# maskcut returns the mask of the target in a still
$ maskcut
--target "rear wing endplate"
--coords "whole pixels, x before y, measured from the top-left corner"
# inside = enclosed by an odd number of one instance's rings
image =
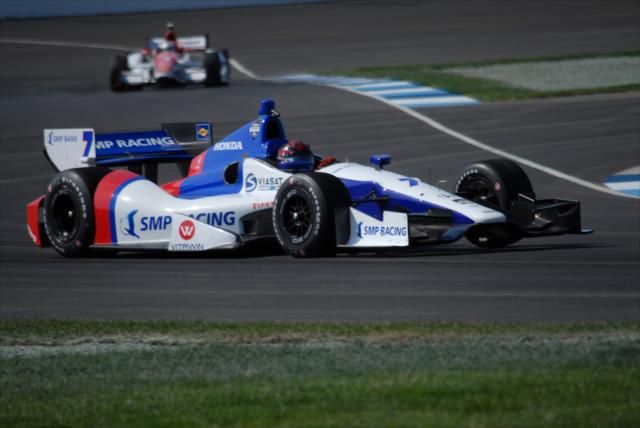
[[[212,124],[208,122],[191,122],[187,123],[174,123],[162,124],[162,129],[150,131],[137,131],[97,134],[94,129],[87,128],[69,129],[44,129],[44,145],[46,155],[57,171],[61,171],[72,168],[98,166],[110,167],[179,162],[188,161],[211,145],[212,137]]]

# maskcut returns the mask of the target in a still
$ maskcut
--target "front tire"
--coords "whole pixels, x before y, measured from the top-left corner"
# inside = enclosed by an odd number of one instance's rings
[[[94,243],[95,231],[95,222],[93,202],[93,196],[98,183],[111,170],[104,168],[78,168],[64,171],[56,175],[48,186],[43,206],[44,210],[43,215],[45,232],[53,248],[62,255],[68,257],[75,257],[87,255],[90,245]]]
[[[221,63],[218,51],[215,52],[207,53],[205,57],[204,66],[206,73],[205,86],[216,86],[222,84],[221,75]]]
[[[275,234],[281,246],[285,252],[296,257],[314,257],[334,255],[336,250],[336,212],[341,209],[348,209],[350,202],[349,194],[340,180],[333,176],[321,173],[305,173],[289,177],[279,190],[276,196],[272,213],[272,220]]]
[[[507,159],[491,159],[471,164],[464,170],[455,188],[454,192],[479,204],[504,213],[509,221],[514,203],[521,195],[535,201],[535,195],[529,179],[520,166]],[[516,224],[506,223],[504,224],[479,224],[470,228],[466,235],[468,240],[479,247],[502,247],[516,242],[522,238],[522,231]]]

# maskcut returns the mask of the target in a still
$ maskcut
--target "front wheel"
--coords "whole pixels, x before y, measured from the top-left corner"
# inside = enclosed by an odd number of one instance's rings
[[[535,200],[535,195],[529,179],[524,171],[514,162],[504,159],[491,159],[471,164],[464,170],[453,192],[479,204],[504,213],[508,221],[514,218],[512,211],[515,202],[521,195],[530,200]],[[474,244],[481,247],[500,247],[508,245],[522,239],[522,233],[517,224],[507,223],[505,224],[480,224],[472,227],[466,234],[467,239]]]
[[[336,214],[340,209],[347,210],[350,204],[349,194],[340,180],[333,176],[321,173],[307,173],[290,176],[281,187],[276,196],[272,213],[272,221],[275,234],[284,251],[296,257],[308,257],[329,256],[335,254],[336,248]]]

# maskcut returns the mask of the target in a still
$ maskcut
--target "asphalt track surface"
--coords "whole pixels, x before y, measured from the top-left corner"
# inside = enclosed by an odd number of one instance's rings
[[[394,158],[391,169],[409,176],[419,176],[450,190],[465,164],[491,156],[381,103],[334,89],[303,84],[280,84],[252,80],[235,73],[231,87],[214,89],[188,88],[113,94],[105,87],[112,52],[105,50],[0,43],[0,316],[120,319],[307,320],[432,320],[522,322],[638,320],[640,316],[640,203],[636,200],[603,194],[527,168],[537,194],[582,200],[583,226],[595,228],[595,235],[529,239],[498,251],[481,250],[464,241],[453,244],[393,251],[350,253],[327,259],[298,260],[261,247],[248,252],[183,256],[135,254],[70,260],[32,246],[25,229],[25,204],[43,192],[53,173],[41,154],[43,127],[94,127],[99,130],[153,128],[163,121],[212,120],[218,138],[254,117],[260,98],[276,98],[289,137],[305,139],[315,151],[365,163],[372,152],[390,152]],[[4,22],[0,23],[0,38],[22,38],[137,45],[171,18],[184,33],[212,32],[217,45],[227,47],[245,66],[261,75],[363,66],[628,50],[639,48],[638,7],[637,2],[549,2],[389,2],[345,3],[180,13]],[[640,163],[639,94],[631,93],[422,110],[425,115],[482,142],[598,184],[610,174]]]

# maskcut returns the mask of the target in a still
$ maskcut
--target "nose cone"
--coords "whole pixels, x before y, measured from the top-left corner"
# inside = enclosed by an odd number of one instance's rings
[[[476,223],[501,223],[506,222],[506,217],[503,213],[483,206],[477,205],[465,213],[469,217]]]
[[[177,57],[173,53],[167,52],[162,52],[155,57],[154,63],[154,67],[157,72],[168,73],[173,67],[177,61]]]

